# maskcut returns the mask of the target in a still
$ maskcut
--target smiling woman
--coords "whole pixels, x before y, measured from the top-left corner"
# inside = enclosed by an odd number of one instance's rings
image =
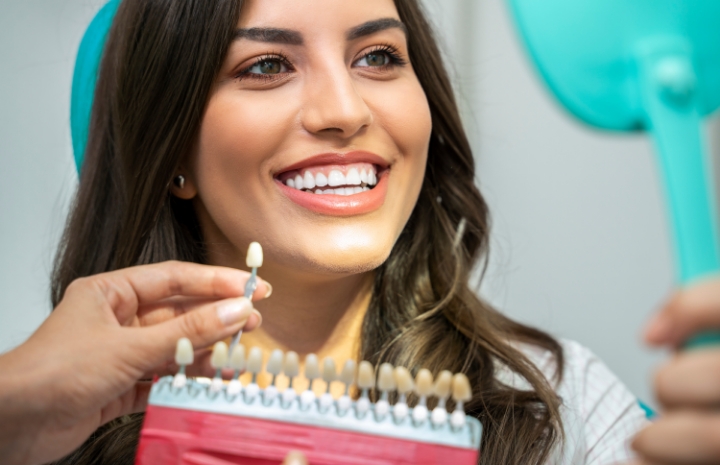
[[[475,389],[465,409],[484,423],[481,461],[489,464],[568,463],[607,463],[627,457],[625,442],[642,423],[642,413],[624,388],[588,351],[507,319],[480,299],[467,285],[470,272],[487,253],[489,219],[486,206],[476,187],[473,158],[432,33],[416,0],[161,0],[123,0],[105,50],[97,88],[87,152],[77,199],[56,261],[52,300],[57,303],[72,280],[108,270],[173,259],[243,268],[248,243],[261,241],[265,252],[262,277],[274,285],[273,297],[256,305],[263,315],[263,327],[242,337],[244,344],[270,350],[279,348],[341,359],[354,358],[406,367],[414,374],[423,368],[467,373]],[[63,463],[132,463],[141,416],[112,421]],[[305,390],[308,381],[300,379],[294,386]]]

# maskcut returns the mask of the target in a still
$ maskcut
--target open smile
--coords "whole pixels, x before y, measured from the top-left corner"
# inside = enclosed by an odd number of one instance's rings
[[[391,165],[379,156],[366,152],[351,152],[345,155],[337,154],[325,154],[313,157],[286,168],[276,175],[275,179],[282,192],[298,205],[322,214],[338,216],[348,216],[371,212],[380,207],[384,202],[387,190],[387,180]]]

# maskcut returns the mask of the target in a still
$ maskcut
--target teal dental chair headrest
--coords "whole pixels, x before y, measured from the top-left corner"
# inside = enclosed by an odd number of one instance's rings
[[[85,33],[80,45],[75,65],[72,87],[71,104],[71,129],[74,157],[78,173],[81,169],[88,138],[90,118],[98,72],[103,50],[111,25],[121,0],[111,0],[98,12]]]

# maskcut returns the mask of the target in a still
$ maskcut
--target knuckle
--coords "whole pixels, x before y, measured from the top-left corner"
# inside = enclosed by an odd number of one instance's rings
[[[185,333],[189,335],[198,336],[204,335],[207,331],[207,323],[200,313],[201,312],[188,312],[182,319],[182,328]]]

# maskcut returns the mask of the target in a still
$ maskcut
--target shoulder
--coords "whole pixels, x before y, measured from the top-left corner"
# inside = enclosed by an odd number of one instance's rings
[[[563,377],[559,383],[554,381],[557,366],[555,358],[548,350],[524,344],[517,346],[555,387],[557,393],[563,404],[562,411],[563,425],[566,437],[563,459],[557,463],[610,464],[630,459],[632,455],[628,445],[633,436],[647,424],[644,412],[640,407],[637,399],[604,362],[589,349],[574,341],[562,339],[560,342],[564,352]]]

